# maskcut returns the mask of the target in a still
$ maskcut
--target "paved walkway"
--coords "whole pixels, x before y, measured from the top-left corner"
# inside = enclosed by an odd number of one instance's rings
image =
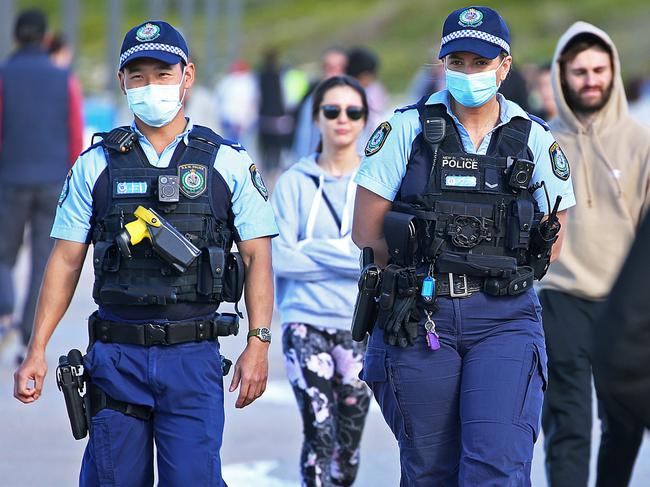
[[[56,387],[54,372],[59,355],[73,348],[84,349],[86,342],[85,318],[93,309],[91,294],[92,285],[91,264],[87,262],[75,297],[68,312],[56,331],[48,349],[49,372],[43,396],[36,404],[25,406],[12,398],[14,346],[9,345],[0,358],[0,487],[52,487],[76,485],[79,466],[86,440],[76,441],[72,438],[62,396]],[[234,410],[235,394],[226,393],[226,425],[223,451],[224,477],[230,487],[297,487],[301,430],[299,414],[291,391],[285,379],[281,356],[281,348],[276,327],[276,338],[271,349],[270,383],[265,395],[245,410]],[[377,407],[373,404],[363,438],[361,465],[357,486],[387,487],[399,485],[399,459],[396,444]],[[631,487],[647,487],[650,483],[650,448],[647,441],[641,452]],[[533,486],[546,486],[543,464],[542,437],[537,443],[533,467]],[[223,348],[226,356],[235,359],[244,346],[245,335],[224,340]],[[24,257],[18,267],[19,286],[25,286]],[[595,425],[594,438],[597,442],[598,434]]]

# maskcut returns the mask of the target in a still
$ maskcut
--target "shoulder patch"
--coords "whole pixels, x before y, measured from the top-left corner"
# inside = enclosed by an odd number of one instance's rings
[[[265,201],[268,201],[269,195],[268,191],[265,185],[261,175],[257,169],[255,164],[251,164],[249,167],[249,170],[251,177],[252,182],[254,186],[258,191]]]
[[[528,117],[533,121],[537,123],[542,126],[545,130],[546,131],[550,131],[550,127],[547,123],[546,121],[541,118],[536,116],[529,113],[527,113]]]
[[[365,148],[365,156],[371,156],[376,153],[382,148],[385,141],[392,128],[389,122],[382,122],[375,130],[369,139]]]
[[[553,173],[560,179],[566,181],[570,176],[570,168],[568,160],[557,142],[554,142],[549,149],[549,153],[551,161]]]
[[[70,181],[71,178],[73,173],[72,169],[69,169],[61,192],[59,198],[58,202],[58,206],[61,208],[69,193]]]

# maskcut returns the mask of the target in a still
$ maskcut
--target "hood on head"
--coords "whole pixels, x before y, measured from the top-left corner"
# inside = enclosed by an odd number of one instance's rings
[[[607,33],[593,25],[583,21],[578,21],[573,24],[560,38],[556,47],[551,68],[551,79],[554,97],[558,110],[558,124],[554,124],[553,128],[561,131],[578,132],[584,127],[570,108],[567,103],[562,90],[559,59],[567,44],[575,37],[581,34],[591,34],[599,38],[610,47],[612,53],[613,79],[612,91],[608,103],[595,115],[593,125],[595,129],[616,124],[622,116],[628,115],[628,108],[621,73],[619,56],[616,47]]]

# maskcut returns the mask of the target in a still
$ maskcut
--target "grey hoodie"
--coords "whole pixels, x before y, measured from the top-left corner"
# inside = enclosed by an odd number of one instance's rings
[[[575,22],[560,39],[554,55],[551,73],[554,94],[559,115],[550,122],[552,132],[569,160],[577,204],[568,210],[563,246],[558,260],[552,264],[547,275],[540,283],[540,288],[557,290],[586,299],[599,300],[607,296],[631,244],[644,213],[650,204],[650,131],[629,116],[620,70],[620,62],[615,45],[605,32],[586,22]],[[569,41],[580,33],[593,33],[612,48],[614,73],[612,93],[608,102],[596,115],[590,126],[584,126],[570,109],[562,93],[558,58]]]
[[[337,178],[323,171],[315,160],[315,153],[292,166],[278,179],[271,200],[280,234],[273,241],[273,267],[276,280],[276,298],[282,323],[299,322],[326,328],[349,330],[357,291],[357,282],[359,274],[359,250],[351,240],[351,231],[356,185],[353,181],[353,173]],[[324,194],[332,205],[333,213],[326,203]],[[337,215],[342,226],[337,225],[333,212]]]

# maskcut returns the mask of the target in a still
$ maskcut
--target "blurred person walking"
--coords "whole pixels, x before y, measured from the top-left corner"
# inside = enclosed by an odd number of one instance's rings
[[[256,123],[258,116],[259,92],[256,79],[248,64],[242,60],[236,60],[231,65],[228,73],[218,83],[215,90],[215,97],[217,112],[223,135],[226,139],[243,143]]]
[[[61,186],[68,170],[82,149],[82,97],[79,83],[69,70],[55,66],[49,58],[44,43],[47,27],[45,14],[36,8],[20,12],[15,22],[14,37],[18,48],[0,68],[0,220],[3,226],[3,237],[0,241],[0,335],[5,334],[11,324],[15,305],[15,295],[12,273],[27,225],[30,229],[31,263],[29,286],[19,325],[22,345],[18,360],[22,360],[24,349],[30,338],[39,288],[52,243],[48,233],[54,217]]]
[[[650,266],[650,213],[646,213],[633,245],[622,269],[613,287],[604,310],[595,326],[593,359],[594,377],[601,399],[609,409],[624,408],[623,414],[633,414],[645,427],[650,429],[650,343],[650,303],[645,285],[647,271]]]
[[[551,486],[587,487],[588,482],[592,421],[592,344],[596,322],[650,201],[650,132],[630,117],[623,87],[619,57],[616,46],[605,32],[586,22],[576,22],[563,34],[557,45],[551,70],[553,87],[559,116],[551,121],[551,130],[571,162],[577,205],[569,209],[562,252],[540,285],[540,295],[549,361],[549,385],[545,398],[542,422],[545,435],[547,477]],[[597,487],[621,487],[628,484],[643,434],[643,426],[632,417],[612,411],[604,404],[598,406],[602,432],[597,469]]]
[[[293,119],[286,109],[285,99],[282,84],[282,74],[279,64],[277,51],[270,49],[264,53],[262,68],[258,74],[259,78],[260,99],[259,110],[259,130],[260,160],[270,179],[274,179],[279,171],[282,150],[290,144],[290,139],[293,128]]]
[[[314,91],[319,82],[334,76],[339,76],[345,73],[347,62],[347,54],[344,49],[336,47],[330,47],[322,54],[322,73],[321,80],[313,83],[307,94],[300,103],[296,112],[296,122],[292,150],[292,155],[297,159],[308,156],[314,152],[320,140],[320,132],[314,121],[312,113],[313,97]]]
[[[320,132],[322,141],[316,152],[300,160],[280,177],[271,198],[280,232],[273,242],[273,264],[277,285],[276,293],[283,329],[283,349],[288,377],[291,383],[302,415],[304,436],[300,465],[303,486],[353,485],[359,466],[359,446],[370,400],[370,391],[358,377],[366,345],[352,340],[350,329],[359,272],[359,251],[351,239],[351,226],[356,184],[352,181],[361,160],[355,148],[367,118],[368,106],[363,89],[355,79],[345,76],[334,76],[320,83],[313,94],[312,117]]]
[[[367,124],[361,139],[361,143],[360,148],[362,149],[374,129],[383,121],[388,101],[388,95],[382,83],[378,78],[379,62],[377,55],[368,49],[363,47],[357,47],[348,51],[348,64],[346,70],[346,74],[356,78],[364,89],[366,93],[369,108]]]

